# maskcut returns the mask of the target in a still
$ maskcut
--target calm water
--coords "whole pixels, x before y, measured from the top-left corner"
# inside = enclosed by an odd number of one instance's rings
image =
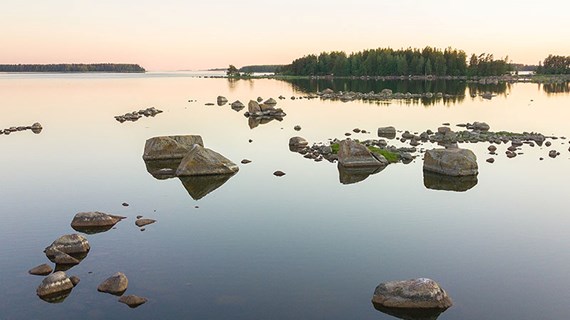
[[[465,97],[432,103],[410,102],[375,103],[285,99],[277,104],[288,114],[282,122],[275,121],[250,129],[242,111],[237,113],[228,106],[204,106],[220,95],[247,103],[250,99],[297,95],[334,85],[263,80],[239,81],[192,77],[188,73],[166,74],[151,73],[142,75],[0,75],[0,128],[41,123],[45,129],[38,135],[28,131],[0,136],[0,176],[2,180],[0,191],[0,319],[318,319],[395,319],[375,310],[370,302],[376,284],[386,281],[427,276],[441,283],[456,303],[438,319],[566,319],[569,313],[570,217],[568,206],[569,153],[567,139],[553,140],[552,147],[523,147],[524,154],[510,160],[503,155],[507,145],[500,145],[495,164],[485,163],[487,144],[465,144],[478,155],[480,171],[477,184],[467,192],[439,191],[425,188],[420,158],[409,164],[394,164],[361,182],[349,185],[341,184],[336,164],[314,162],[288,150],[288,138],[299,134],[312,142],[326,142],[358,127],[374,134],[353,134],[354,139],[375,138],[377,127],[394,125],[397,129],[415,131],[434,130],[443,123],[488,122],[492,131],[532,131],[558,136],[569,136],[570,97],[567,83],[557,87],[515,83],[494,88],[477,88],[464,83],[334,83],[335,90],[373,90],[406,88],[411,93],[419,87]],[[142,155],[145,140],[156,135],[201,134],[206,145],[237,163],[243,158],[253,160],[219,188],[197,201],[192,198],[179,179],[157,180],[147,172]],[[87,236],[92,248],[86,259],[66,273],[79,276],[82,281],[62,304],[48,304],[34,294],[43,277],[28,275],[26,270],[48,261],[42,250],[59,236],[74,232],[69,225],[76,212],[97,211],[129,216],[108,232]],[[130,278],[127,293],[147,297],[150,302],[134,310],[117,302],[117,297],[95,291],[98,283],[119,270]],[[153,106],[165,111],[161,115],[120,124],[113,116]],[[133,224],[137,214],[159,220],[142,232]],[[471,91],[493,91],[499,95],[491,100],[469,96]],[[550,148],[562,152],[555,160],[548,157]],[[283,178],[272,176],[275,169],[287,172]],[[301,125],[300,133],[292,128]]]

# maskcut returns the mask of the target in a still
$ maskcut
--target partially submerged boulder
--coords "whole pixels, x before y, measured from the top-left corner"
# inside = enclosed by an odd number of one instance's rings
[[[340,141],[338,155],[338,160],[341,165],[347,168],[358,167],[378,167],[383,166],[387,163],[386,159],[377,159],[378,156],[384,158],[380,155],[374,155],[369,151],[367,147],[359,143],[352,140],[344,140]]]
[[[52,303],[62,302],[70,293],[74,286],[72,282],[63,271],[58,271],[43,279],[42,283],[38,287],[36,291],[37,295],[43,300]]]
[[[122,272],[118,272],[112,276],[108,278],[99,285],[97,289],[100,292],[110,293],[111,294],[120,296],[127,290],[128,286],[128,280],[125,274],[121,273]]]
[[[259,113],[261,112],[261,108],[259,105],[259,103],[253,100],[250,100],[248,104],[248,112],[251,114]]]
[[[94,212],[81,212],[76,214],[71,222],[71,226],[74,230],[90,234],[91,233],[96,233],[106,231],[113,227],[117,223],[127,217],[112,215],[96,211]]]
[[[177,176],[197,176],[206,175],[229,174],[233,174],[239,170],[239,167],[234,163],[220,154],[212,150],[205,148],[200,145],[194,145],[193,147],[182,160],[176,172]]]
[[[203,147],[204,145],[201,136],[197,135],[181,135],[179,136],[162,136],[150,138],[146,141],[143,156],[143,160],[179,159],[182,159],[192,148],[196,144]]]
[[[447,149],[434,149],[426,151],[424,158],[423,170],[429,171],[445,175],[454,176],[461,176],[478,175],[478,167],[476,155],[471,150],[458,148],[449,148]]]
[[[435,309],[444,310],[452,306],[452,301],[444,289],[440,287],[438,283],[433,280],[426,278],[413,279],[400,281],[392,281],[379,284],[376,288],[372,300],[373,304],[388,308],[411,309]]]
[[[134,295],[127,295],[119,298],[119,302],[126,304],[131,308],[135,308],[147,302],[148,300],[147,298],[141,297]]]
[[[246,107],[245,106],[241,101],[237,100],[231,103],[231,108],[236,111],[239,111]]]
[[[387,126],[389,127],[382,127],[378,128],[378,137],[380,137],[390,139],[394,139],[396,136],[396,131],[395,127],[391,126]]]
[[[87,255],[90,249],[90,246],[86,238],[78,234],[71,234],[62,236],[54,241],[51,245],[47,247],[44,251],[49,260],[58,264],[76,264]]]
[[[309,142],[305,139],[297,136],[295,137],[290,138],[289,143],[289,149],[292,151],[296,151],[303,148],[307,147],[308,143]]]
[[[37,266],[29,270],[28,273],[34,275],[40,275],[45,276],[50,274],[53,270],[51,266],[47,264],[43,264],[38,266]]]

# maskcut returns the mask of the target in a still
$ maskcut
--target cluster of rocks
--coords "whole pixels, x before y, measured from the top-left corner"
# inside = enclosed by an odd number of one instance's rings
[[[136,121],[144,116],[145,117],[153,117],[160,113],[164,112],[163,111],[155,108],[156,107],[151,107],[146,109],[142,109],[138,111],[134,111],[123,115],[119,115],[114,117],[117,121],[122,123],[126,121],[132,121],[132,122]]]
[[[164,136],[151,138],[146,141],[143,154],[143,158],[148,172],[157,179],[161,180],[173,178],[179,178],[186,189],[194,200],[198,200],[222,185],[238,171],[239,167],[234,163],[222,155],[210,149],[206,148],[200,135],[183,135],[181,136]]]
[[[68,277],[65,271],[78,264],[86,257],[91,248],[87,238],[78,234],[69,234],[60,237],[45,248],[44,253],[48,259],[56,264],[54,273],[51,266],[47,264],[42,264],[27,271],[33,275],[47,276],[42,281],[36,290],[36,294],[43,300],[52,303],[57,303],[61,302],[67,298],[73,289],[81,280],[75,276]],[[71,223],[71,227],[75,230],[89,234],[106,231],[113,227],[117,223],[127,217],[112,215],[100,212],[80,212],[75,215]],[[127,290],[128,284],[128,280],[124,274],[119,272],[105,280],[98,287],[96,290],[120,296]],[[120,297],[119,302],[125,303],[131,307],[136,307],[146,302],[146,298],[135,296]]]
[[[248,120],[250,128],[254,128],[260,124],[264,124],[274,120],[282,121],[284,116],[286,115],[281,108],[275,108],[277,102],[272,98],[270,98],[261,104],[256,101],[250,100],[248,104],[248,110],[243,115],[250,119]]]
[[[345,102],[357,100],[374,101],[397,100],[408,99],[433,99],[450,98],[455,96],[447,94],[443,94],[442,92],[433,93],[429,92],[418,94],[394,92],[390,89],[384,89],[378,93],[372,91],[368,93],[354,92],[350,91],[346,92],[341,91],[335,92],[331,89],[326,89],[321,92],[317,92],[317,96],[324,100],[330,99],[331,100],[339,100]]]
[[[16,132],[30,130],[34,133],[37,134],[41,133],[41,132],[43,128],[41,124],[36,122],[30,126],[25,126],[11,127],[3,129],[0,129],[0,135],[8,135],[14,132]]]

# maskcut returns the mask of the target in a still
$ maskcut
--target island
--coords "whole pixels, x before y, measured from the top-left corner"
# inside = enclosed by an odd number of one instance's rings
[[[14,72],[21,73],[25,72],[38,73],[89,73],[96,72],[119,73],[143,73],[147,71],[144,68],[137,64],[126,64],[104,63],[100,63],[96,64],[0,64],[0,72]]]

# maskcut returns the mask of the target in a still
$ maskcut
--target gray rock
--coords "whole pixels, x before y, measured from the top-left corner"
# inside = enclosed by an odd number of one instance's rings
[[[74,287],[78,285],[77,284],[80,282],[80,278],[76,276],[72,276],[69,278],[72,283]]]
[[[484,132],[489,130],[490,128],[490,127],[487,123],[483,122],[474,122],[472,126],[473,126],[473,130],[479,131],[483,131]]]
[[[73,288],[74,286],[72,282],[63,271],[58,271],[43,279],[42,283],[38,287],[36,291],[37,295],[41,298],[47,301],[52,302],[61,301],[67,297]]]
[[[74,264],[79,263],[79,259],[84,258],[91,248],[86,238],[78,234],[71,234],[62,236],[54,241],[51,245],[47,247],[44,251],[50,261],[60,264]]]
[[[278,170],[273,173],[273,174],[278,177],[284,176],[286,174],[282,171]]]
[[[493,152],[495,152],[497,149],[497,147],[493,145],[491,145],[488,147],[488,151]]]
[[[248,112],[251,114],[261,113],[261,108],[258,103],[259,102],[253,101],[255,100],[250,100],[248,104]]]
[[[338,154],[338,158],[339,162],[342,166],[346,168],[363,167],[375,167],[384,166],[385,164],[381,162],[369,151],[367,147],[363,145],[352,140],[344,140],[340,141]]]
[[[163,136],[150,138],[146,141],[143,156],[143,160],[181,159],[190,151],[195,144],[203,147],[204,145],[201,136],[197,135],[184,135],[182,136]]]
[[[126,217],[106,214],[101,212],[80,212],[75,215],[71,223],[71,226],[74,230],[87,233],[94,233],[107,230]]]
[[[257,102],[262,102],[263,100],[263,98],[261,97],[257,97]]]
[[[217,104],[218,106],[222,106],[226,104],[228,101],[226,97],[222,96],[218,96],[217,99]]]
[[[560,154],[555,150],[550,150],[549,153],[549,157],[554,158],[555,158]]]
[[[292,148],[300,148],[305,147],[308,145],[308,141],[305,139],[301,137],[297,136],[290,138],[289,143],[289,147]]]
[[[274,106],[278,103],[277,102],[275,99],[271,98],[267,99],[263,104],[273,106]]]
[[[128,280],[125,274],[121,273],[122,272],[118,272],[112,276],[108,278],[99,285],[97,289],[99,292],[103,292],[108,293],[115,295],[121,295],[127,290],[128,286]]]
[[[38,266],[37,266],[29,270],[28,273],[34,275],[40,275],[45,276],[50,274],[53,270],[51,266],[47,264],[43,264]]]
[[[392,126],[388,126],[390,127],[382,127],[378,128],[378,136],[384,138],[390,139],[394,139],[396,135],[396,129]]]
[[[206,175],[229,174],[233,174],[239,170],[238,166],[234,163],[220,154],[212,150],[203,147],[199,145],[195,145],[186,155],[182,160],[176,171],[176,176],[195,176]]]
[[[142,227],[147,225],[152,224],[156,222],[156,220],[152,219],[142,218],[140,218],[135,221],[135,225],[139,227]]]
[[[425,278],[412,279],[401,281],[393,281],[379,284],[376,288],[372,300],[373,303],[390,308],[422,309],[446,309],[452,306],[452,301],[443,288],[433,280]]]
[[[423,169],[429,171],[452,176],[459,176],[474,175],[478,174],[478,168],[476,156],[471,150],[456,148],[452,148],[450,149],[435,149],[429,150],[425,153],[424,160]]]
[[[147,302],[148,300],[147,298],[141,297],[134,295],[127,295],[119,298],[119,302],[126,304],[131,308],[135,308]]]
[[[239,111],[246,107],[245,106],[241,101],[237,100],[231,103],[231,108],[237,111]]]
[[[241,160],[241,163],[244,164],[248,164],[252,162],[252,161],[248,159],[245,159]]]
[[[489,163],[494,163],[495,161],[495,159],[493,158],[489,158],[485,161]]]
[[[296,125],[294,128],[295,131],[300,131],[301,130],[301,126],[300,125]]]

